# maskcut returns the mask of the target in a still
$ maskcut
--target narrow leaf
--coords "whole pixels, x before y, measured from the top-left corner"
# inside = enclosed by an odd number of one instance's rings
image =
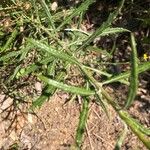
[[[108,117],[109,119],[109,114],[107,110],[107,106],[105,101],[104,100],[105,96],[103,94],[105,93],[101,90],[103,89],[100,83],[95,80],[95,77],[94,79],[90,71],[86,70],[85,67],[83,67],[81,68],[84,73],[87,77],[92,85],[93,87],[94,85],[96,95],[95,93],[95,96],[97,96],[97,99],[104,111]]]
[[[89,6],[90,5],[94,2],[96,1],[94,0],[84,0],[86,1],[82,3],[78,8],[73,11],[73,12],[69,17],[65,18],[65,19],[57,29],[57,30],[61,30],[59,29],[61,28],[68,23],[70,23],[70,22],[72,18],[77,16],[78,14],[83,12],[86,11]]]
[[[47,66],[47,75],[54,77],[55,73],[56,62],[56,58],[52,63]]]
[[[131,32],[129,30],[122,28],[117,27],[115,28],[107,27],[109,28],[106,28],[100,35],[99,33],[99,37],[108,35],[120,33],[125,32]],[[65,31],[78,32],[79,32],[88,36],[89,36],[93,35],[82,30],[77,29],[73,29],[69,28],[71,29],[67,28],[69,29],[65,29]]]
[[[55,57],[61,59],[65,61],[67,61],[71,63],[73,63],[79,65],[81,65],[79,63],[74,57],[67,54],[65,52],[59,51],[56,50],[47,45],[42,43],[42,42],[31,39],[28,39],[28,41],[34,45],[36,47],[40,49],[49,53]]]
[[[18,65],[15,69],[12,75],[9,77],[8,82],[9,82],[15,78],[18,78],[16,77],[21,67],[21,65]]]
[[[46,65],[49,63],[53,62],[55,59],[53,56],[48,56],[50,57],[43,58],[40,62],[41,64]]]
[[[118,115],[122,118],[120,119],[123,119],[126,124],[130,127],[133,132],[143,143],[149,150],[150,148],[150,139],[147,135],[146,137],[146,134],[142,132],[140,132],[144,130],[142,129],[141,128],[142,125],[138,125],[140,124],[138,123],[130,116],[129,115],[126,111],[121,110],[117,112],[120,114]]]
[[[99,36],[106,36],[107,35],[120,33],[125,32],[131,32],[128,30],[123,28],[119,28],[118,27],[114,28],[108,28],[103,31]]]
[[[23,48],[21,50],[22,54],[21,55],[19,61],[21,61],[26,58],[27,55],[30,49],[34,47],[33,46],[29,44],[28,44]]]
[[[102,35],[104,31],[108,28],[109,28],[112,23],[117,16],[123,6],[124,2],[124,0],[122,0],[120,5],[118,9],[109,15],[109,16],[106,22],[103,23],[92,35],[87,38],[88,39],[83,42],[83,44],[75,51],[78,51],[84,48],[85,47],[96,38],[96,37],[101,35],[101,33]]]
[[[55,26],[53,20],[49,9],[46,3],[45,4],[45,0],[39,0],[43,8],[43,9],[45,12],[47,16],[49,22],[52,28],[55,30]]]
[[[32,64],[27,67],[26,68],[22,68],[17,72],[16,77],[17,79],[21,77],[23,77],[29,74],[34,72],[34,71],[38,69],[38,66],[36,64]]]
[[[138,86],[138,72],[137,68],[138,68],[137,56],[137,52],[135,38],[133,34],[131,32],[131,39],[132,51],[131,66],[131,72],[130,83],[129,92],[126,104],[125,103],[125,108],[128,108],[132,103],[135,98],[137,92]]]
[[[41,75],[39,75],[39,79],[40,79],[48,84],[52,85],[53,86],[63,90],[69,92],[80,95],[88,95],[86,96],[90,95],[94,95],[96,93],[94,91],[83,89],[85,88],[81,88],[67,85],[63,83],[55,81],[56,80],[53,80]]]
[[[5,62],[9,59],[13,57],[15,57],[19,56],[22,52],[23,51],[11,51],[13,52],[8,52],[10,53],[6,54],[5,55],[0,57],[0,61],[5,61]]]
[[[5,51],[9,49],[14,40],[18,34],[18,30],[16,29],[14,29],[14,30],[8,39],[6,43],[0,51],[0,53]]]
[[[44,89],[42,91],[42,95],[35,100],[34,100],[32,104],[31,109],[33,109],[37,107],[41,107],[44,102],[54,93],[57,88],[49,84],[47,85],[46,85]],[[64,72],[60,72],[56,77],[57,82],[58,81],[61,81],[65,75],[65,73]]]
[[[83,102],[82,110],[80,114],[79,122],[76,135],[76,142],[77,148],[80,148],[82,143],[84,131],[85,131],[86,124],[88,116],[89,106],[89,101],[86,97],[85,99],[84,97]]]
[[[111,77],[112,75],[106,72],[102,71],[101,70],[90,67],[83,65],[83,67],[88,69],[101,75],[108,76],[106,77]]]
[[[124,122],[124,128],[121,134],[118,139],[115,147],[114,150],[121,150],[121,147],[125,139],[128,129],[127,130],[127,126]]]
[[[122,73],[107,80],[103,82],[103,86],[105,84],[113,83],[114,82],[118,82],[123,79],[127,79],[130,75],[131,74],[129,70],[128,72]],[[150,70],[150,62],[145,62],[141,64],[140,64],[137,69],[139,75],[140,72],[141,73],[146,72],[144,71]]]

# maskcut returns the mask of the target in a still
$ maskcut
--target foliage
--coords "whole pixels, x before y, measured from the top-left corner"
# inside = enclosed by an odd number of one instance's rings
[[[83,139],[83,135],[85,128],[88,115],[88,107],[90,100],[90,95],[95,96],[108,116],[106,104],[110,104],[125,123],[133,132],[143,142],[146,147],[150,149],[150,141],[147,137],[150,133],[149,129],[145,128],[129,115],[127,108],[129,108],[134,101],[138,85],[138,74],[142,73],[150,69],[150,62],[141,62],[138,60],[135,35],[128,30],[122,27],[113,27],[113,23],[116,19],[124,5],[124,0],[122,0],[118,8],[108,16],[107,20],[102,23],[101,26],[91,33],[82,30],[81,25],[84,20],[84,15],[90,6],[90,5],[96,1],[90,0],[86,0],[80,4],[77,8],[69,8],[67,11],[62,5],[57,11],[52,11],[48,8],[51,3],[44,0],[38,1],[34,0],[17,2],[19,1],[12,0],[12,3],[0,8],[1,17],[6,18],[1,21],[0,32],[0,56],[1,73],[10,68],[9,75],[5,81],[1,76],[1,81],[6,87],[13,84],[17,81],[20,81],[29,76],[34,76],[44,84],[43,90],[41,96],[34,100],[31,107],[33,109],[36,107],[41,107],[43,103],[59,89],[78,95],[83,96],[83,107],[80,116],[79,125],[77,131],[76,138],[77,148],[81,147]],[[131,46],[132,50],[131,59],[131,64],[132,68],[131,71],[126,71],[117,75],[108,72],[106,66],[100,62],[111,63],[109,58],[113,57],[111,52],[106,50],[102,50],[97,46],[92,45],[97,37],[110,36],[115,36],[122,32],[126,32],[131,35]],[[104,89],[104,85],[109,86],[108,84],[115,82],[119,82],[129,85],[129,81],[126,79],[130,79],[129,93],[126,101],[123,107],[115,100],[110,96],[108,92]],[[67,70],[71,67],[76,67],[84,80],[83,85],[76,86],[68,85],[65,80],[69,74]],[[101,57],[101,62],[93,60],[89,63],[85,58],[87,57],[87,52],[92,52],[96,50],[108,59],[105,60]],[[125,132],[122,132],[123,138],[118,139],[118,145],[120,148],[125,136]],[[93,74],[97,73],[99,77],[105,76],[104,80],[102,81],[97,80]],[[87,83],[89,85],[88,90],[86,87]],[[145,24],[149,20],[144,20]]]

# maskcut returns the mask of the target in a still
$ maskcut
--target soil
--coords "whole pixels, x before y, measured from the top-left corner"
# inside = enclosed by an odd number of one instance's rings
[[[75,142],[75,135],[77,127],[79,120],[79,115],[81,110],[81,106],[80,101],[73,101],[65,102],[68,98],[67,94],[62,92],[58,92],[39,109],[35,110],[35,114],[31,113],[23,113],[28,107],[24,105],[20,110],[22,111],[17,111],[10,114],[8,118],[2,121],[2,120],[8,113],[13,108],[9,107],[7,114],[3,112],[1,116],[0,133],[0,149],[8,150],[8,149],[31,150],[69,150],[74,148]],[[105,113],[100,106],[92,102],[91,101],[90,106],[89,115],[86,127],[86,131],[84,135],[84,139],[81,150],[113,150],[115,146],[117,140],[120,134],[124,127],[122,122],[113,109],[109,105],[108,108],[110,118],[107,117]],[[134,117],[139,119],[144,126],[150,127],[150,120],[149,116],[150,114],[148,106],[143,111],[143,107],[145,107],[146,103],[149,104],[149,97],[145,98],[143,93],[143,101],[142,98],[137,101],[135,101],[134,105],[130,108],[130,112]],[[123,145],[122,150],[134,150],[138,149],[143,150],[147,150],[140,141],[129,130]],[[13,100],[9,97],[7,98],[3,95],[1,95],[1,110],[6,108],[12,104]],[[113,97],[115,90],[109,87],[106,91],[110,90]],[[15,119],[14,115],[15,113],[18,119]],[[139,89],[139,94],[141,94],[140,92],[144,90]],[[13,123],[12,123],[14,119],[18,121]],[[119,90],[123,90],[121,86]],[[12,124],[10,128],[9,127],[10,124]],[[146,93],[149,92],[145,90]]]

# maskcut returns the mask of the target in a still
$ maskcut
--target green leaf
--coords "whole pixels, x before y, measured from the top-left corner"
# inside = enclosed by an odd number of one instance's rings
[[[118,9],[109,15],[109,16],[106,22],[103,23],[92,35],[87,38],[88,39],[84,41],[82,45],[78,48],[77,49],[76,51],[78,51],[84,48],[85,47],[91,42],[98,36],[102,36],[100,35],[103,34],[104,31],[111,26],[112,23],[117,16],[123,6],[124,2],[124,0],[122,0],[120,5]]]
[[[78,128],[77,129],[75,141],[76,141],[77,148],[80,148],[82,143],[84,131],[85,131],[87,119],[88,118],[89,104],[89,100],[86,98],[84,98],[83,101],[82,112],[81,110],[79,121]]]
[[[29,45],[27,45],[27,46],[18,51],[12,51],[0,57],[0,61],[5,61],[5,62],[13,57],[18,57],[20,54],[20,58],[19,61],[23,61],[21,60],[25,59],[26,56],[28,52],[33,46]]]
[[[0,57],[0,61],[5,61],[5,62],[9,59],[13,57],[15,57],[19,56],[22,52],[23,51],[11,51],[13,52],[8,52],[10,53],[6,54],[5,55]]]
[[[21,65],[18,65],[15,69],[13,73],[9,78],[8,81],[9,82],[15,78],[17,78],[18,73],[21,67]]]
[[[150,25],[150,18],[149,17],[147,18],[139,18],[138,20],[142,21],[144,24],[144,25],[148,25],[146,26]]]
[[[129,30],[122,28],[117,27],[115,28],[107,27],[109,28],[107,28],[104,30],[103,31],[100,35],[99,33],[99,37],[108,35],[113,34],[115,34],[125,32],[131,32]],[[69,28],[71,29],[67,28],[69,29],[65,29],[65,31],[76,32],[78,32],[85,35],[89,36],[93,35],[91,34],[79,29],[73,29]]]
[[[138,68],[137,56],[137,52],[135,38],[132,32],[131,35],[131,39],[132,51],[131,66],[131,72],[130,83],[129,92],[126,104],[125,103],[125,108],[127,108],[131,105],[135,98],[137,92],[138,86],[138,72],[137,68]]]
[[[53,93],[51,92],[52,86],[49,87],[50,90],[49,90],[49,93],[46,94],[42,94],[41,96],[36,99],[35,99],[35,101],[33,101],[32,106],[30,107],[30,110],[34,110],[35,108],[40,108],[44,104],[44,102],[46,102],[46,100],[49,98],[49,96]],[[50,89],[51,88],[51,89]]]
[[[36,64],[32,64],[27,67],[25,68],[21,68],[17,73],[16,76],[17,80],[19,78],[27,75],[34,72],[34,71],[38,69],[38,66]]]
[[[31,39],[28,39],[28,41],[34,45],[36,47],[40,49],[49,53],[55,57],[61,59],[65,61],[69,61],[68,62],[76,64],[80,66],[80,64],[76,59],[75,57],[69,55],[64,52],[60,51],[58,51],[45,44],[42,43],[42,42]]]
[[[21,50],[22,54],[21,55],[19,61],[21,61],[25,59],[30,49],[34,47],[33,46],[29,44],[28,44],[23,48]]]
[[[52,63],[47,66],[47,75],[50,76],[54,77],[55,76],[55,72],[56,62],[56,58]]]
[[[93,87],[94,85],[95,91],[95,96],[97,96],[97,99],[101,106],[104,111],[108,117],[109,119],[109,114],[107,110],[107,106],[105,100],[104,102],[105,95],[104,97],[104,91],[100,83],[95,80],[95,77],[94,79],[90,71],[87,71],[85,67],[83,67],[85,66],[81,67],[81,69],[87,77],[92,85]],[[106,92],[105,92],[106,95],[108,93]]]
[[[57,29],[58,30],[59,30],[65,25],[68,23],[69,24],[72,18],[77,16],[77,14],[78,16],[80,12],[81,13],[85,11],[86,11],[89,6],[90,5],[94,2],[96,1],[94,0],[84,0],[86,1],[82,3],[78,8],[74,10],[72,14],[66,18],[65,19]]]
[[[41,6],[42,4],[43,9],[45,12],[47,16],[49,22],[52,28],[55,30],[55,26],[53,20],[49,9],[46,3],[45,4],[45,0],[40,0]]]
[[[106,72],[102,71],[101,70],[90,67],[83,65],[83,67],[87,69],[97,73],[101,75],[108,76],[106,77],[111,77],[112,75]]]
[[[0,31],[0,38],[4,36],[6,34],[4,32]]]
[[[131,74],[130,71],[126,71],[128,72],[122,73],[107,80],[102,83],[103,85],[106,84],[113,83],[114,82],[118,82],[123,79],[127,79],[130,75]],[[150,62],[143,62],[145,63],[141,63],[138,67],[137,70],[139,75],[140,72],[141,73],[146,72],[144,71],[150,70]]]
[[[54,93],[57,88],[49,84],[47,85],[46,85],[44,89],[42,91],[42,95],[35,100],[34,100],[32,105],[31,108],[32,109],[36,108],[37,107],[41,107],[44,102]],[[61,72],[56,76],[56,80],[58,81],[61,81],[65,75],[65,72]]]
[[[56,14],[53,14],[52,18],[54,21],[55,22],[60,22],[61,21],[62,23],[62,18],[66,15],[71,15],[75,9],[76,8],[71,8],[67,10],[65,10],[65,13],[63,10],[55,13]]]
[[[128,129],[126,124],[124,122],[124,129],[118,139],[115,146],[114,150],[121,150],[121,147],[125,139]]]
[[[98,91],[94,91],[96,92],[96,96],[97,104],[100,104],[101,107],[106,114],[109,119],[110,117],[110,115],[108,111],[108,105],[106,104],[108,104],[105,100],[105,99],[102,94],[100,90]]]
[[[121,110],[117,112],[120,114],[118,115],[122,118],[120,119],[123,119],[125,123],[129,126],[135,135],[137,135],[137,136],[149,150],[150,148],[150,140],[148,136],[146,136],[145,131],[143,134],[143,128],[140,127],[143,125],[138,125],[140,124],[136,122],[138,121],[134,121],[136,120],[132,118],[126,111]],[[148,128],[147,130],[150,132],[150,131]]]
[[[80,95],[88,95],[86,96],[90,95],[94,95],[96,93],[94,91],[83,89],[85,88],[81,88],[67,85],[63,83],[59,82],[56,81],[48,78],[42,75],[39,75],[39,79],[40,79],[48,84],[49,84],[53,86],[63,90],[69,92]]]
[[[6,43],[0,51],[0,53],[1,53],[9,49],[11,45],[17,36],[19,32],[18,31],[17,29],[14,29],[12,33],[8,39]]]
[[[103,31],[99,36],[106,36],[107,35],[120,33],[125,32],[131,32],[128,30],[123,28],[119,28],[118,27],[114,28],[108,28]]]

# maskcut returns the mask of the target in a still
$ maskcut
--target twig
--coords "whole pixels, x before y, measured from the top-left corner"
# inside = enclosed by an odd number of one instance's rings
[[[104,142],[105,142],[110,146],[111,146],[112,149],[114,149],[114,146],[111,144],[107,142],[108,141],[104,139],[98,135],[94,133],[93,134],[93,135],[100,139]]]
[[[92,144],[92,141],[90,137],[90,133],[87,125],[86,126],[87,136],[88,136],[91,149],[92,150],[94,150],[94,148]]]

